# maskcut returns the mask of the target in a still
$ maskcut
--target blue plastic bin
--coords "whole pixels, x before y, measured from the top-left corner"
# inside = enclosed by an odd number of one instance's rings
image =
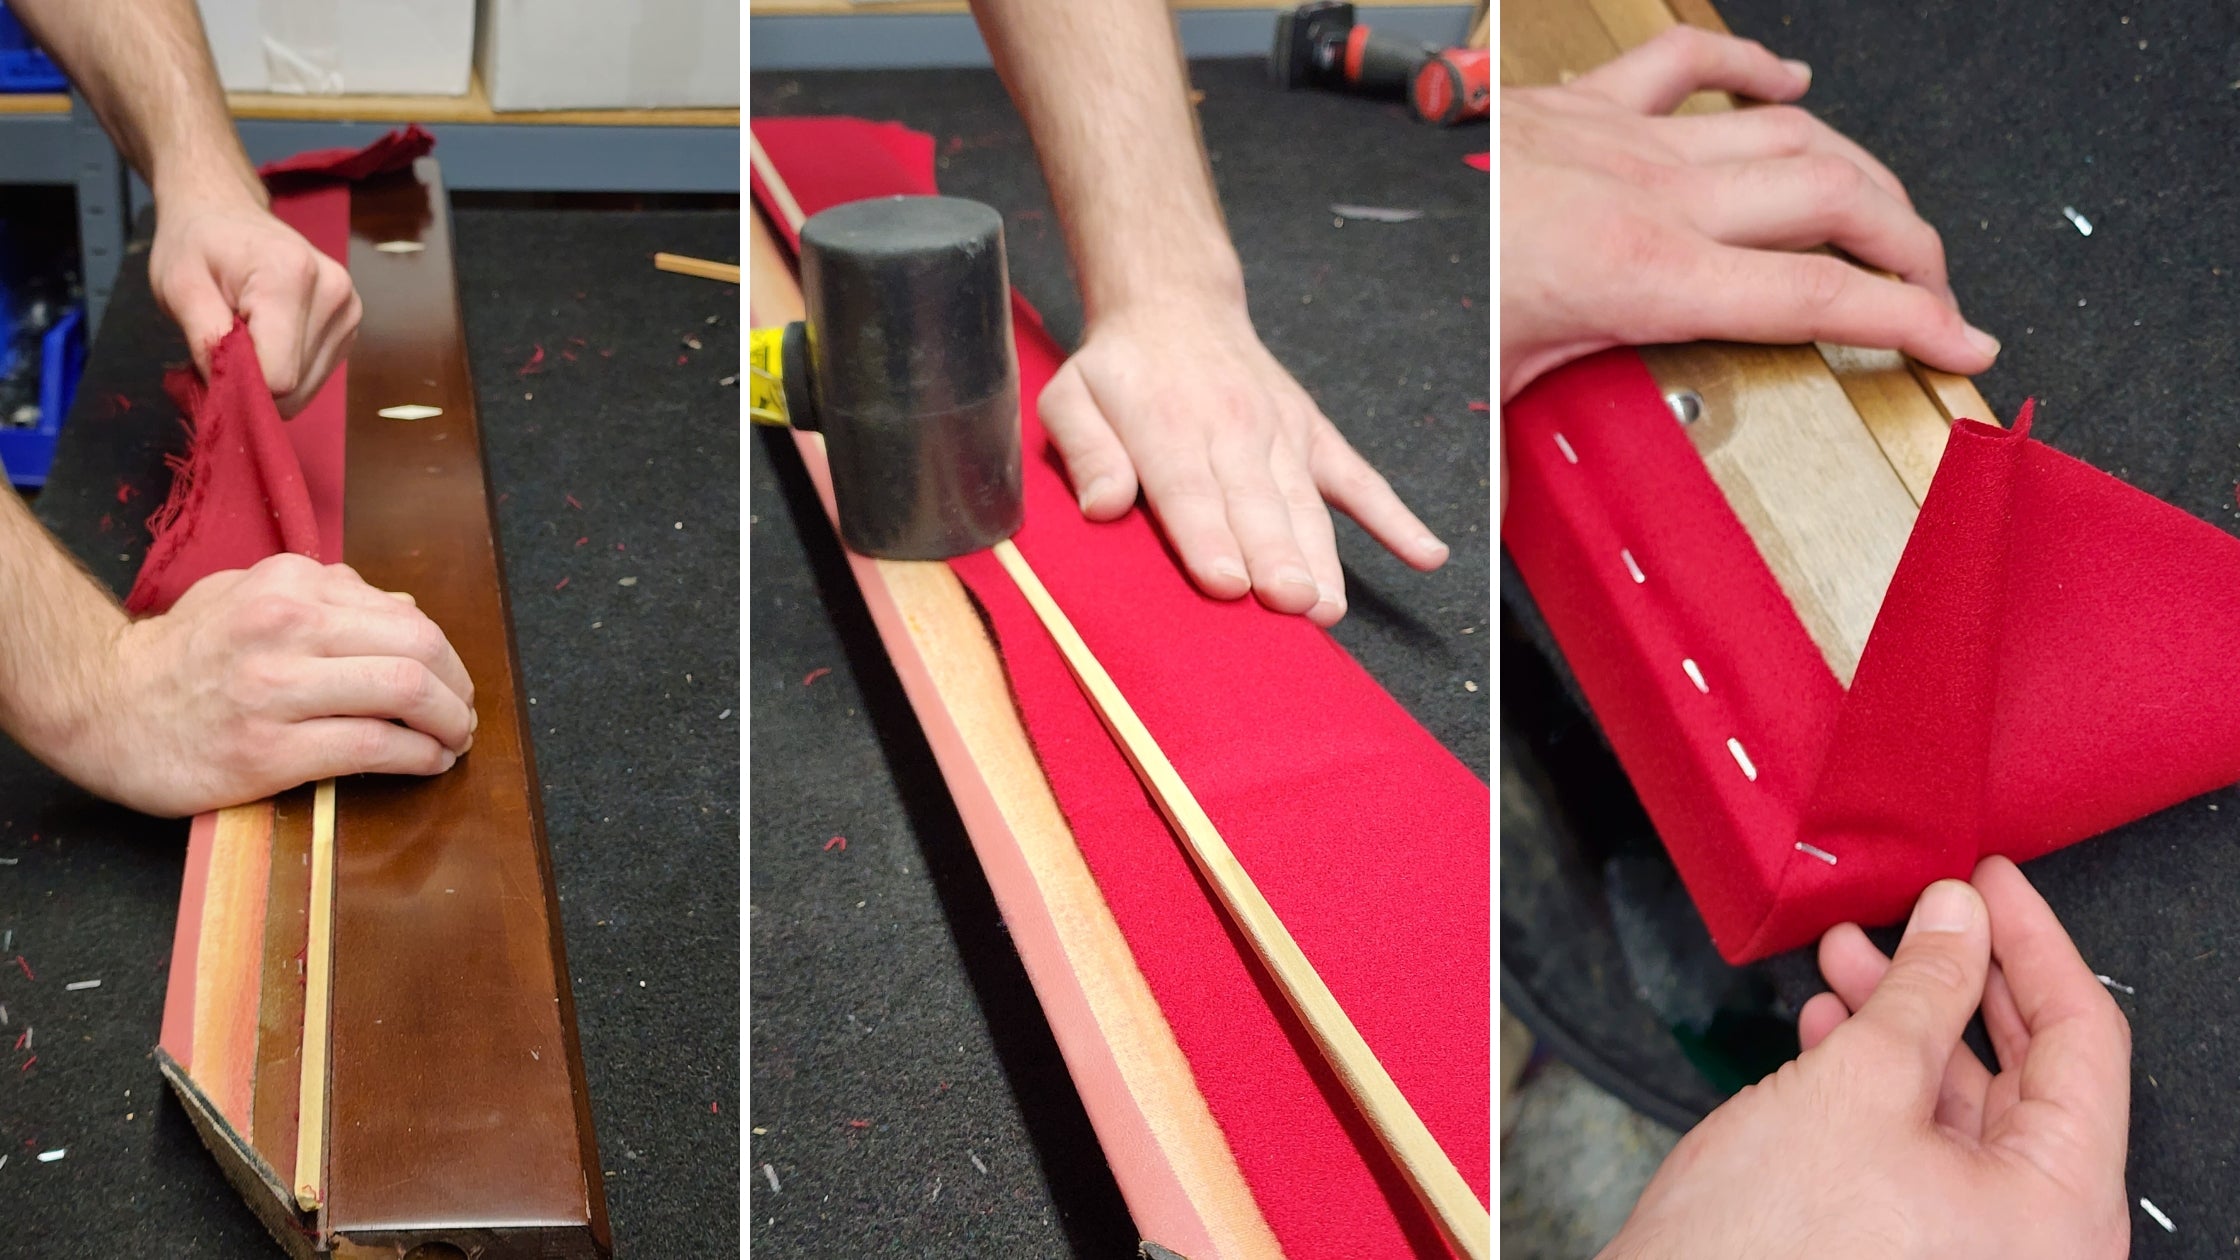
[[[59,92],[67,89],[67,80],[57,65],[33,43],[27,31],[13,13],[0,2],[0,93],[36,93]]]
[[[14,486],[25,488],[43,487],[51,468],[57,437],[72,403],[86,354],[81,307],[72,307],[41,337],[40,420],[36,426],[23,428],[0,426],[0,460]]]

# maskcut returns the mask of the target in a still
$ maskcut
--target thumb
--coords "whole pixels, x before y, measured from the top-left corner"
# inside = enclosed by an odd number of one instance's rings
[[[1124,514],[1136,501],[1138,488],[1135,470],[1127,452],[1098,405],[1076,362],[1067,362],[1039,395],[1038,410],[1043,426],[1062,457],[1083,514],[1091,520],[1112,520]]]
[[[1970,1018],[1982,1000],[1990,959],[1989,916],[1979,893],[1966,882],[1948,879],[1933,884],[1922,894],[1887,971],[1850,1022],[1878,1032],[1887,1045],[1904,1048],[1907,1071],[1918,1071],[1918,1098],[1932,1107],[1948,1064]]]
[[[183,268],[179,279],[166,287],[164,304],[184,335],[196,368],[206,380],[210,373],[213,354],[218,343],[231,332],[236,322],[236,313],[210,273],[201,267]]]

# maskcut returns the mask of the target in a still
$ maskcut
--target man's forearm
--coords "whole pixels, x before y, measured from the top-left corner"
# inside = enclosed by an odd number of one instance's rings
[[[266,195],[238,141],[218,82],[194,0],[11,0],[10,5],[83,93],[126,157],[151,185],[159,207],[172,198],[246,196],[262,206]]]
[[[115,639],[129,621],[120,606],[36,520],[14,490],[0,486],[0,728],[49,764],[79,739],[101,682],[94,672],[113,652]]]
[[[1162,0],[1090,5],[1032,0],[973,0],[973,9],[1000,74],[1027,122],[1064,227],[1088,317],[1139,301],[1165,301],[1190,292],[1242,302],[1241,270],[1227,236],[1187,93],[1183,64],[1172,18]]]

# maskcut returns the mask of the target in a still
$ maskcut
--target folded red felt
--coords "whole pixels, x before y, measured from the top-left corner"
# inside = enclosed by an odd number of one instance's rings
[[[1194,591],[1142,511],[1106,525],[1085,522],[1048,446],[1032,403],[1065,357],[1022,300],[1014,300],[1024,418],[1027,512],[1017,543],[1145,722],[1420,1115],[1480,1196],[1490,1195],[1490,793],[1320,629],[1249,602],[1211,600]],[[1291,1257],[1445,1255],[1435,1229],[1275,989],[1225,919],[1011,580],[985,552],[952,564],[990,617],[1029,734],[1083,854],[1271,1229]],[[837,119],[756,120],[753,130],[805,213],[864,197],[934,191],[932,138],[899,127]]]
[[[175,478],[165,503],[148,519],[153,538],[125,607],[138,616],[166,611],[193,583],[213,572],[247,567],[278,553],[293,552],[331,563],[340,560],[347,364],[339,365],[310,403],[294,419],[283,422],[266,382],[246,325],[239,321],[213,350],[207,380],[190,368],[170,373],[165,382],[192,436],[188,453],[174,462]],[[429,151],[433,138],[413,127],[389,133],[363,150],[323,150],[277,161],[259,170],[272,186],[272,211],[328,256],[348,265],[349,181],[403,168]]]
[[[269,188],[278,189],[304,183],[358,180],[404,168],[433,150],[435,137],[416,124],[390,131],[362,148],[334,148],[308,151],[267,163],[258,169]]]
[[[1840,921],[1896,922],[1935,878],[1965,877],[1982,855],[2030,859],[2240,778],[2240,540],[2031,439],[2028,407],[2010,431],[1968,420],[1957,423],[1847,692],[1837,684],[1642,365],[1631,351],[1610,351],[1548,374],[1505,407],[1504,441],[1511,488],[1503,538],[1725,957],[1740,963],[1808,943]]]

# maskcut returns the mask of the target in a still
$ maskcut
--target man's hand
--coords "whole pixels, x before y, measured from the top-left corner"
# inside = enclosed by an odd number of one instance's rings
[[[245,319],[265,377],[283,416],[293,416],[307,405],[353,345],[362,307],[347,270],[271,214],[257,197],[228,191],[179,195],[168,203],[159,195],[157,230],[150,258],[151,279],[156,300],[184,332],[197,369],[207,376],[214,346],[233,328],[237,314]]]
[[[1834,992],[1816,996],[1801,1013],[1802,1056],[1726,1103],[1683,1139],[1647,1188],[1604,1260],[1753,1256],[1884,1257],[2123,1257],[2131,1226],[2123,1177],[2128,1138],[2129,1025],[2042,900],[2011,861],[1993,857],[1977,866],[1972,885],[1944,880],[1924,892],[1894,959],[1885,958],[1854,925],[1843,925],[1823,938],[1819,962]],[[1991,1074],[1960,1037],[1979,1002],[2001,1070]]]
[[[1989,368],[1999,343],[1962,319],[1947,283],[1943,246],[1890,171],[1855,144],[1792,105],[1751,108],[1716,115],[1666,116],[1693,92],[1714,88],[1777,103],[1801,98],[1811,80],[1808,67],[1779,59],[1760,45],[1681,26],[1560,88],[1504,89],[1501,107],[1501,368],[1503,401],[1551,368],[1609,346],[1719,339],[1778,344],[1818,341],[1903,350],[1933,367],[1969,375]],[[1794,252],[1828,244],[1898,279],[1885,278],[1832,256]]]
[[[1250,591],[1267,607],[1331,626],[1346,613],[1346,598],[1327,499],[1410,565],[1422,570],[1436,569],[1449,554],[1259,342],[1242,304],[1207,300],[1170,304],[1155,312],[1118,310],[1094,321],[1080,348],[1040,395],[1040,417],[1067,466],[1084,514],[1095,520],[1113,520],[1134,505],[1139,487],[1197,586],[1218,598],[1238,598]]]
[[[428,775],[446,771],[473,743],[473,688],[462,664],[438,627],[405,597],[375,589],[344,565],[324,566],[300,556],[281,555],[244,570],[216,573],[195,584],[163,615],[122,625],[85,671],[82,697],[52,747],[31,749],[88,790],[145,812],[174,817],[253,800],[317,779],[364,772]]]

